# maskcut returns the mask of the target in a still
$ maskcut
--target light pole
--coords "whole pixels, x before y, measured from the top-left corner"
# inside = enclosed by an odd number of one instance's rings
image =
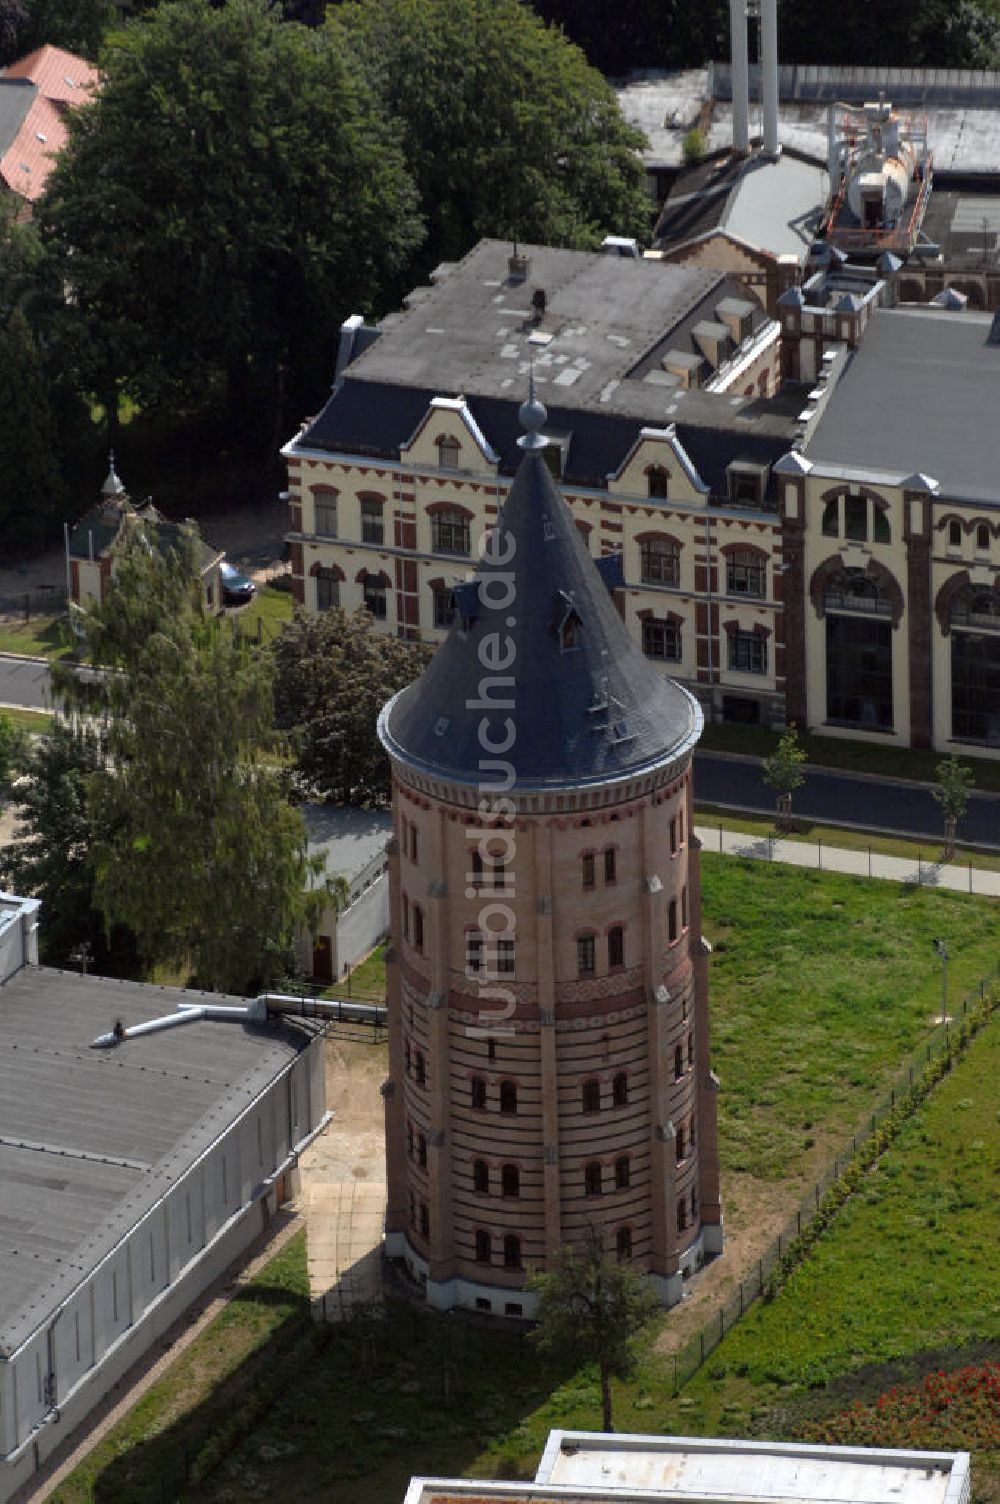
[[[948,1022],[947,1008],[948,987],[947,980],[949,953],[943,940],[938,939],[933,942],[933,949],[940,958],[942,963],[942,984],[941,1017],[939,1021],[942,1025]]]

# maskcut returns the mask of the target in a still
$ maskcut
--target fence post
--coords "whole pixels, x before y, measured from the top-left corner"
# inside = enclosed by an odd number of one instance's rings
[[[922,885],[922,857],[920,852],[918,850],[918,886]]]
[[[24,596],[24,620],[26,623],[30,621],[30,593],[26,592]]]
[[[721,1307],[719,1312],[720,1328],[719,1342],[723,1340],[725,1334],[724,1315],[724,1307]]]
[[[822,854],[821,841],[818,837],[817,842],[817,860],[818,870],[822,870]]]
[[[973,891],[973,869],[971,859],[969,860],[969,889],[970,895]]]
[[[700,1362],[704,1364],[705,1356],[705,1333],[703,1328],[699,1334],[700,1342]]]
[[[718,827],[719,833],[719,853],[723,854],[723,828],[721,820]]]
[[[872,851],[869,843],[868,850],[868,875],[870,879],[872,876]]]

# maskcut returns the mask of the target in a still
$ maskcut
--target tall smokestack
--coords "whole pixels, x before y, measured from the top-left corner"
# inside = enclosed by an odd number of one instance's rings
[[[734,152],[745,155],[749,148],[749,75],[746,0],[730,0],[732,79],[733,141]]]
[[[761,37],[762,61],[763,149],[764,153],[772,158],[777,157],[780,151],[778,136],[778,110],[779,102],[778,57],[777,0],[762,0],[762,33]]]

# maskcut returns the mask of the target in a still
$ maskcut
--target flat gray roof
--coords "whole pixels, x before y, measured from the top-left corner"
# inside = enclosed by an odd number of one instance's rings
[[[393,819],[389,810],[367,810],[336,805],[304,804],[301,809],[307,828],[310,853],[324,856],[326,874],[331,877],[341,876],[349,880],[355,877],[377,857],[382,854],[392,833]]]
[[[204,1001],[210,995],[26,966],[0,987],[0,1356],[20,1346],[141,1217],[309,1042],[314,1031],[299,1023],[253,1027],[227,1022],[199,1022],[133,1040],[118,1049],[93,1050],[90,1043],[121,1019],[127,1027],[174,1011],[179,1000]],[[242,1002],[212,993],[212,1002]]]
[[[779,1504],[930,1504],[958,1504],[968,1488],[969,1456],[966,1452],[924,1452],[786,1443],[633,1435],[605,1435],[553,1431],[550,1435],[536,1478],[537,1483],[596,1489],[613,1499],[619,1492],[646,1491],[659,1497],[700,1504],[754,1504],[761,1500]]]
[[[804,450],[809,460],[905,476],[921,470],[938,481],[943,495],[1000,503],[1000,480],[992,438],[1000,405],[1000,347],[987,344],[993,315],[920,308],[878,309],[855,352],[850,357]]]

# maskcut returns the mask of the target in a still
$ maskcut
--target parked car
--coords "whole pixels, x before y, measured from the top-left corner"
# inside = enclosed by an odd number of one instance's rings
[[[254,582],[244,575],[232,564],[224,560],[220,565],[220,574],[223,605],[231,606],[247,604],[253,597],[256,589]]]

